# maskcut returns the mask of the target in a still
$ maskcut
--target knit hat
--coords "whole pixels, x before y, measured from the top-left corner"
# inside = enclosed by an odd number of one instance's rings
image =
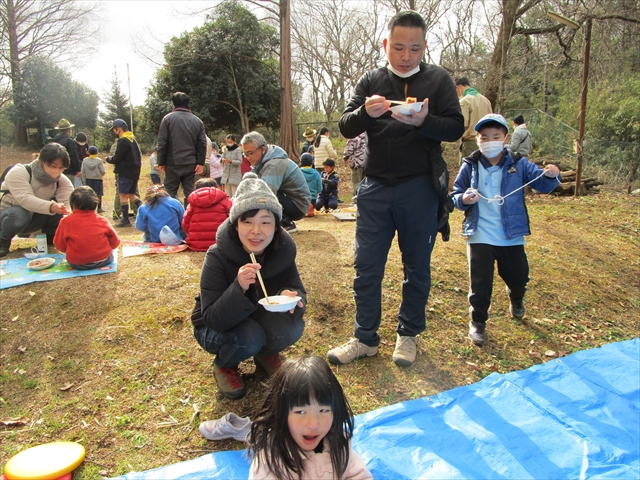
[[[94,155],[98,154],[98,148],[95,146],[90,146],[88,149],[88,153],[92,155]]]
[[[70,123],[68,119],[62,118],[58,123],[56,127],[57,130],[66,130],[75,126],[75,125]]]
[[[525,121],[522,115],[519,115],[513,118],[513,122],[518,125],[521,125],[525,123]]]
[[[78,133],[75,138],[76,142],[80,145],[86,145],[87,141],[87,139],[86,135],[82,132],[78,132]]]
[[[304,137],[308,137],[315,136],[317,132],[313,129],[311,127],[307,127],[303,134]]]
[[[232,200],[233,205],[230,211],[230,223],[235,224],[240,217],[246,212],[253,210],[264,209],[272,212],[279,221],[282,217],[282,208],[277,198],[266,183],[253,172],[249,172],[244,175],[242,180],[238,186],[235,194]]]

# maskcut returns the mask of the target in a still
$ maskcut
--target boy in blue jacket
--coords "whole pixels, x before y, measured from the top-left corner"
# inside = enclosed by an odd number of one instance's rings
[[[338,206],[338,192],[339,176],[337,171],[335,171],[335,161],[332,159],[328,159],[323,162],[324,171],[321,175],[322,183],[322,189],[317,198],[316,205],[316,210],[321,211],[324,206],[325,212],[336,209]]]
[[[479,149],[466,157],[455,181],[451,195],[456,207],[464,211],[463,236],[467,237],[467,248],[470,277],[469,303],[470,309],[469,338],[480,347],[486,342],[486,324],[492,294],[494,263],[498,264],[498,274],[505,281],[510,300],[510,314],[519,320],[525,315],[524,297],[529,277],[529,266],[524,247],[526,235],[530,235],[529,220],[525,204],[524,187],[527,183],[540,192],[549,193],[557,187],[560,173],[558,167],[550,165],[543,170],[523,156],[515,160],[505,146],[509,139],[507,121],[499,114],[487,114],[475,126]]]
[[[300,158],[300,167],[308,186],[311,196],[311,201],[307,215],[308,217],[313,216],[318,193],[322,190],[322,180],[320,174],[313,166],[314,158],[311,153],[303,153]]]

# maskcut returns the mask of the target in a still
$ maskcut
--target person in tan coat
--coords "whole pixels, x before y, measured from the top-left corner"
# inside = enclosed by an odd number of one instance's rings
[[[460,153],[460,161],[478,149],[476,138],[477,133],[474,129],[475,126],[484,116],[493,112],[491,104],[489,100],[470,85],[467,77],[457,78],[455,83],[464,119],[465,132],[461,138]]]

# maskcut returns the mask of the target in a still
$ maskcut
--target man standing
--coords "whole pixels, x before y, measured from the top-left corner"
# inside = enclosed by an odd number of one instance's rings
[[[478,149],[476,138],[477,132],[473,129],[479,120],[488,114],[493,113],[490,101],[470,85],[466,77],[456,79],[456,90],[458,95],[463,116],[464,116],[464,126],[465,130],[461,138],[460,153],[460,162],[462,165],[462,159],[468,156],[474,151]]]
[[[177,92],[172,95],[174,110],[164,117],[159,128],[158,140],[157,163],[160,170],[165,174],[164,185],[171,197],[178,198],[178,188],[182,185],[185,208],[188,203],[188,196],[194,189],[195,176],[202,174],[207,148],[207,139],[203,122],[190,111],[189,104],[189,96],[182,92]]]
[[[53,141],[63,146],[69,155],[70,162],[69,167],[65,169],[64,173],[74,186],[81,185],[81,162],[76,141],[71,135],[74,125],[69,122],[70,121],[62,117],[56,127],[58,134],[54,137]]]
[[[118,137],[116,149],[114,155],[106,158],[106,162],[115,165],[114,171],[117,175],[117,187],[122,213],[122,217],[118,223],[114,224],[115,227],[130,227],[132,224],[129,219],[128,208],[129,210],[129,200],[139,207],[142,202],[136,195],[141,166],[141,152],[132,132],[129,131],[127,123],[121,119],[115,119],[112,124],[112,132]]]
[[[282,225],[289,233],[295,233],[297,229],[294,221],[303,218],[308,211],[311,200],[310,192],[304,175],[296,163],[291,160],[283,149],[275,145],[268,145],[264,137],[259,132],[250,132],[242,138],[241,143],[245,157],[249,160],[253,171],[267,184],[277,197],[283,208]]]
[[[335,364],[346,364],[360,357],[376,355],[380,338],[377,332],[381,321],[381,288],[387,256],[396,231],[404,267],[403,296],[398,315],[397,339],[393,359],[398,366],[411,366],[416,358],[417,337],[426,327],[425,309],[431,287],[430,260],[438,229],[438,205],[447,197],[448,177],[446,167],[441,155],[441,141],[456,141],[463,132],[464,121],[453,82],[445,69],[422,62],[426,46],[426,26],[422,17],[414,11],[402,11],[393,16],[388,25],[388,36],[382,42],[390,65],[367,73],[359,80],[339,123],[342,134],[349,139],[367,131],[367,145],[363,179],[358,189],[354,267],[356,271],[354,286],[356,309],[354,338],[343,345],[328,351],[328,359]],[[410,96],[424,102],[418,111],[407,114],[390,112],[390,100],[403,100]]]
[[[513,120],[514,130],[511,136],[510,142],[507,146],[514,154],[517,153],[524,157],[528,158],[532,148],[531,132],[527,128],[525,121],[522,115],[517,115]]]

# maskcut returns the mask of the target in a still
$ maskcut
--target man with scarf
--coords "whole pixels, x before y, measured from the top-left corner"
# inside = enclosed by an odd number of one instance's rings
[[[461,138],[460,153],[460,165],[463,159],[478,149],[476,138],[477,133],[474,128],[477,123],[487,114],[493,113],[491,104],[489,100],[475,89],[469,85],[469,80],[465,77],[457,79],[455,83],[458,96],[461,108],[464,118],[464,125],[465,131]]]
[[[141,152],[132,132],[129,131],[127,123],[121,119],[114,119],[111,130],[118,137],[116,149],[114,154],[106,158],[107,163],[116,165],[114,171],[117,175],[117,186],[121,207],[122,217],[118,223],[114,224],[115,227],[130,227],[132,224],[129,219],[129,200],[139,207],[142,202],[136,195],[141,166]]]
[[[73,190],[72,182],[62,172],[70,166],[69,154],[63,146],[57,143],[48,143],[40,152],[39,157],[28,164],[17,164],[10,169],[0,187],[0,257],[6,256],[9,251],[12,238],[16,235],[33,233],[41,231],[47,235],[47,242],[52,245],[58,225],[64,214],[70,214],[69,196]]]
[[[167,191],[171,197],[178,198],[178,188],[182,185],[185,208],[188,204],[188,197],[194,189],[195,176],[202,174],[206,156],[207,144],[207,139],[203,122],[195,115],[191,111],[189,107],[189,96],[182,92],[177,92],[172,95],[174,110],[164,117],[159,128],[158,140],[157,161],[158,168],[165,174],[164,184]]]

